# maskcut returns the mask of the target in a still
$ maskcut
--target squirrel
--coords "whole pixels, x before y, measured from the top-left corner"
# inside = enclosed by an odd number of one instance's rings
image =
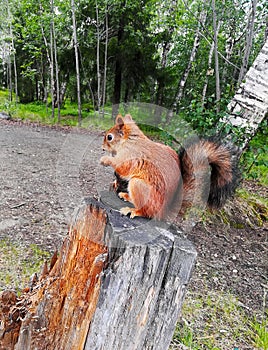
[[[104,140],[102,146],[110,155],[101,156],[100,163],[105,166],[111,166],[115,172],[116,180],[113,186],[119,197],[128,202],[132,203],[134,207],[124,207],[120,210],[121,214],[126,215],[130,214],[130,217],[140,216],[162,220],[166,218],[171,211],[182,216],[194,203],[198,205],[206,203],[209,208],[218,208],[222,206],[227,198],[232,195],[237,185],[237,168],[232,148],[210,140],[201,140],[181,149],[179,154],[169,146],[150,140],[140,129],[129,114],[124,117],[117,115],[115,125],[105,133]]]

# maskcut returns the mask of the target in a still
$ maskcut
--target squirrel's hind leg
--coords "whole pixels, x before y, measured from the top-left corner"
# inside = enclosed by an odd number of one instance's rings
[[[126,215],[130,214],[130,218],[133,218],[138,215],[136,215],[136,210],[137,209],[128,207],[124,207],[120,209],[120,212],[121,214],[126,216]]]
[[[133,208],[128,207],[124,207],[120,209],[120,212],[121,214],[126,216],[126,215],[130,214],[130,218],[133,218],[137,216],[142,216],[146,217],[145,216],[142,210],[140,210]]]
[[[148,216],[147,212],[147,208],[150,203],[150,185],[147,184],[144,180],[137,178],[133,178],[129,181],[128,188],[128,193],[119,193],[119,197],[124,199],[129,202],[134,203],[133,204],[135,208],[125,207],[120,210],[121,214],[126,215],[130,214],[130,217],[133,218],[136,216],[141,216],[146,217]]]

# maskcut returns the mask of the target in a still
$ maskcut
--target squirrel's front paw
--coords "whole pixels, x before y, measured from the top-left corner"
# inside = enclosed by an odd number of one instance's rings
[[[123,199],[125,201],[131,202],[131,200],[129,194],[124,192],[119,192],[118,194],[119,198]]]
[[[109,166],[110,164],[110,157],[108,156],[102,156],[100,159],[100,164],[105,166]]]

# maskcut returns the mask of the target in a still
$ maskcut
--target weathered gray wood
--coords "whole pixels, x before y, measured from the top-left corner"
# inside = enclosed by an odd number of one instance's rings
[[[131,219],[120,214],[118,210],[124,203],[111,192],[101,194],[103,203],[89,198],[77,211],[71,225],[69,235],[65,240],[58,258],[56,254],[50,267],[46,266],[40,277],[36,278],[31,288],[18,298],[14,297],[12,303],[6,304],[7,294],[0,296],[0,318],[2,330],[0,334],[0,350],[33,350],[37,349],[56,350],[144,350],[148,349],[161,350],[168,349],[181,309],[185,288],[189,280],[196,256],[195,248],[178,232],[167,224],[141,218]]]
[[[178,232],[165,224],[161,224],[141,218],[130,219],[126,217],[122,217],[119,212],[110,209],[108,213],[107,236],[108,254],[109,258],[107,269],[103,272],[101,289],[99,299],[95,313],[89,329],[85,346],[85,350],[96,350],[101,349],[110,350],[140,350],[153,349],[165,350],[169,347],[181,309],[185,288],[189,280],[196,256],[196,252],[192,244]],[[118,201],[112,194],[103,195],[103,200],[111,206],[118,208],[122,205],[122,201]]]

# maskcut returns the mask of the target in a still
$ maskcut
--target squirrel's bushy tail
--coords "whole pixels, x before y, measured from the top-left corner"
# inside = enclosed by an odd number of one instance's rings
[[[179,156],[183,183],[182,210],[183,210],[195,203],[206,203],[211,208],[220,208],[230,196],[234,193],[239,181],[239,174],[237,164],[237,158],[235,149],[230,145],[224,145],[212,140],[201,140],[191,144],[180,151]]]

